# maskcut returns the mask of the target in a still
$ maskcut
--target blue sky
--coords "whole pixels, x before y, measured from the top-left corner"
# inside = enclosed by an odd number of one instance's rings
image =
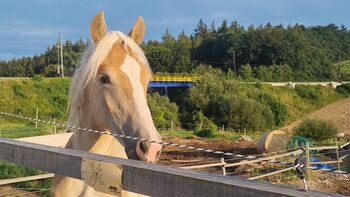
[[[0,59],[8,60],[14,57],[29,56],[43,52],[47,46],[56,43],[58,32],[63,32],[63,39],[76,40],[80,38],[86,39],[90,37],[89,32],[89,27],[92,17],[99,11],[104,10],[109,30],[119,30],[128,33],[138,15],[143,16],[147,25],[146,40],[153,39],[159,40],[167,27],[175,36],[183,30],[190,35],[201,17],[208,25],[214,20],[218,26],[224,18],[229,21],[236,20],[243,26],[265,24],[270,21],[273,25],[282,24],[286,25],[297,23],[308,25],[325,25],[331,23],[339,25],[343,24],[350,28],[350,0],[175,0],[171,1],[161,0],[127,0],[121,1],[111,0],[17,0],[0,0]]]

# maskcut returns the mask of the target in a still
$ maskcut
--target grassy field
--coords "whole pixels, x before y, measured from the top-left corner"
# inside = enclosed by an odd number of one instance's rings
[[[13,121],[2,119],[0,117],[0,136],[4,138],[21,138],[26,137],[43,135],[52,134],[52,128],[47,125],[39,125],[38,128],[35,128],[35,125],[31,123],[27,122],[28,123],[23,122]]]
[[[209,139],[215,139],[230,140],[234,141],[237,140],[245,134],[243,132],[225,131],[217,131],[213,133],[213,136],[209,137],[206,138]],[[183,130],[177,130],[173,131],[169,130],[159,130],[160,134],[163,136],[172,137],[185,138],[185,139],[194,137],[195,136],[195,131]],[[254,140],[258,140],[263,133],[261,132],[247,132],[246,134]]]
[[[4,119],[4,118],[0,116],[0,137],[7,138],[18,138],[34,136],[52,134],[52,127],[47,125],[43,125],[39,124],[37,129],[34,123],[17,121],[17,120],[8,119]],[[22,177],[35,175],[43,173],[41,171],[33,169],[3,161],[0,161],[0,179],[4,179]],[[16,184],[11,184],[15,188],[51,188],[51,178],[46,180],[32,181],[28,182],[24,182]],[[40,193],[43,196],[50,196],[48,191]]]
[[[12,113],[21,113],[25,115],[34,117],[36,112],[36,108],[39,108],[39,117],[46,118],[50,117],[59,119],[64,120],[66,119],[66,115],[68,99],[68,95],[70,79],[68,78],[60,79],[62,78],[42,78],[39,77],[31,79],[12,79],[6,80],[4,79],[0,80],[0,110],[6,111]]]

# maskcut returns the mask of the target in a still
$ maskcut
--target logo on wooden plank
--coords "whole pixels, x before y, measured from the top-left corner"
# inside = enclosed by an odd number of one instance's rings
[[[113,164],[86,158],[82,158],[82,163],[81,172],[82,178],[85,182],[87,184],[92,187],[97,191],[118,196],[121,196],[122,188],[122,165]]]

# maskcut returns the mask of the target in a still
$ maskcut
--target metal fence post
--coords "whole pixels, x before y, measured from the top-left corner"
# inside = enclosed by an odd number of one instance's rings
[[[309,145],[310,146],[309,142],[306,142],[306,150],[305,148],[306,156],[306,177],[309,182],[310,178],[310,167],[309,169],[310,165],[310,152],[309,147],[310,149]]]

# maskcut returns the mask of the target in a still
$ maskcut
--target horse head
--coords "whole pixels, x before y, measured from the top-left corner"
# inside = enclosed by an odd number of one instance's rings
[[[118,31],[114,31],[108,32],[103,12],[99,12],[93,19],[90,29],[93,42],[84,54],[79,67],[73,78],[71,89],[70,121],[85,127],[106,131],[112,133],[126,135],[141,138],[141,140],[123,139],[123,141],[119,140],[124,144],[126,152],[129,158],[143,160],[150,162],[156,162],[160,154],[161,149],[161,145],[154,143],[148,141],[160,141],[160,136],[155,127],[153,122],[146,98],[148,84],[151,78],[151,70],[147,60],[143,52],[139,46],[142,43],[145,31],[145,25],[142,17],[138,17],[136,22],[128,35]]]

